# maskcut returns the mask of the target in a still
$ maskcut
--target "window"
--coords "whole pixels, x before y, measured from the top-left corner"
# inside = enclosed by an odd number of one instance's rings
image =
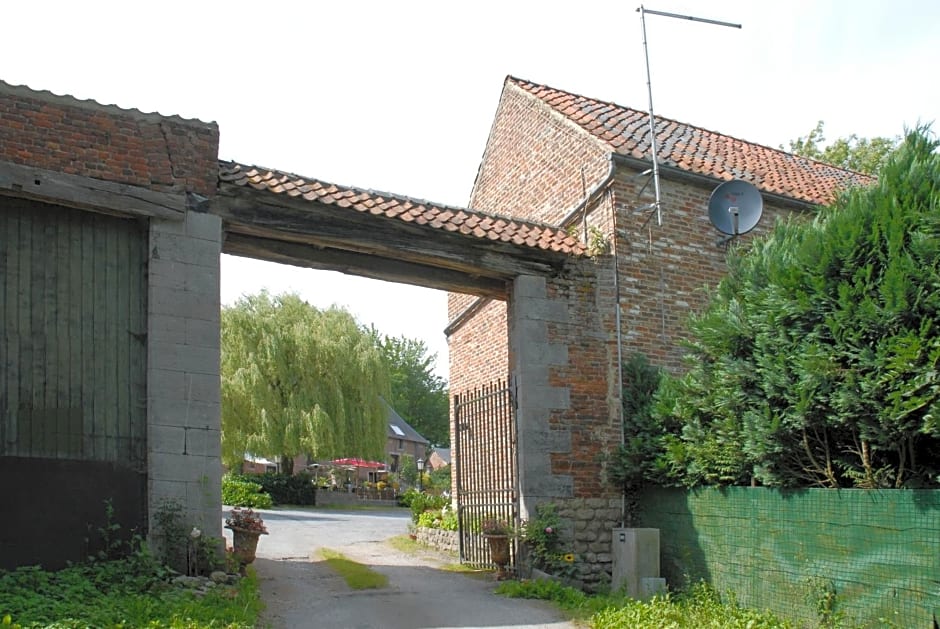
[[[404,448],[402,439],[399,439],[398,442],[398,450],[403,450]]]

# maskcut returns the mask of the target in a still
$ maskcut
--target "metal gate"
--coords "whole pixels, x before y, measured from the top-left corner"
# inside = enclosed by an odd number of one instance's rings
[[[456,490],[461,562],[477,568],[494,568],[485,538],[481,534],[482,521],[489,519],[503,520],[515,528],[519,522],[519,489],[517,459],[515,397],[513,388],[505,381],[501,380],[454,397],[455,428]],[[509,570],[515,570],[518,551],[517,542],[512,540]]]

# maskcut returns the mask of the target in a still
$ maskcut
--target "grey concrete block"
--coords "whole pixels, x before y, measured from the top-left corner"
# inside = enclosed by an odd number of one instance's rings
[[[522,482],[522,494],[527,496],[547,498],[549,499],[568,498],[573,497],[573,480],[571,476],[565,475],[529,475]]]
[[[151,286],[157,286],[179,290],[185,289],[187,272],[192,266],[171,260],[166,260],[158,258],[151,258],[148,267],[149,281]]]
[[[176,426],[169,426],[151,423],[148,427],[148,439],[147,444],[151,456],[156,453],[184,454],[186,449],[186,435],[185,428]]]
[[[221,449],[221,434],[219,430],[206,427],[197,427],[191,426],[185,428],[185,453],[190,455],[219,458]]]
[[[220,368],[220,353],[219,349],[182,344],[151,342],[150,347],[151,357],[151,366],[156,369],[183,371],[189,373],[210,374],[219,374]]]
[[[524,435],[522,427],[520,429],[519,440],[520,446],[528,450],[533,449],[538,452],[559,453],[567,453],[571,451],[571,434],[569,430],[553,430],[546,428],[539,430],[525,430]]]
[[[147,387],[148,398],[179,398],[180,392],[186,389],[187,383],[184,373],[176,370],[157,369],[153,367],[152,362],[148,356]]]
[[[180,397],[163,397],[150,399],[150,414],[148,419],[149,423],[155,425],[184,428],[192,428],[206,430],[218,430],[220,423],[220,405],[216,403],[204,402],[190,400]]]
[[[149,502],[151,516],[155,513],[162,503],[166,501],[173,501],[178,503],[183,506],[186,501],[187,489],[187,482],[183,481],[178,481],[156,480],[151,479],[148,484],[149,486]]]
[[[570,390],[566,387],[557,387],[533,385],[532,396],[532,403],[535,408],[539,408],[552,410],[567,409],[570,407]]]
[[[221,218],[212,214],[193,212],[187,212],[185,219],[185,231],[188,236],[199,239],[220,243],[222,237]]]
[[[220,345],[220,327],[217,322],[194,319],[187,319],[185,322],[185,342],[187,345],[219,349]]]
[[[217,405],[221,403],[221,380],[219,374],[206,374],[192,373],[186,375],[186,387],[188,399],[195,401],[209,402]]]
[[[148,292],[148,312],[151,317],[167,315],[198,319],[209,321],[220,321],[220,304],[218,295],[209,295],[151,285]]]
[[[147,459],[151,478],[156,481],[189,481],[197,479],[203,474],[203,462],[200,457],[189,456],[181,454],[161,453],[155,453]]]
[[[513,281],[512,290],[512,302],[518,303],[525,299],[536,298],[543,298],[547,295],[545,278],[537,276],[520,275]]]
[[[152,317],[149,324],[148,340],[152,343],[162,345],[169,343],[186,343],[186,327],[187,319],[180,317],[176,317],[168,315]]]

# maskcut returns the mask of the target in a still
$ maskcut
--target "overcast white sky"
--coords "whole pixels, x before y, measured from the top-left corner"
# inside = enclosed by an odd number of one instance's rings
[[[458,206],[466,205],[506,74],[639,109],[648,107],[638,4],[598,0],[467,2],[438,1],[226,2],[32,2],[4,4],[0,42],[0,80],[121,106],[218,122],[221,132],[220,157],[284,170],[336,183],[392,192]],[[897,135],[907,126],[940,119],[940,3],[929,0],[789,0],[785,2],[649,0],[645,8],[744,24],[740,30],[647,15],[647,23],[655,112],[660,115],[774,147],[806,133],[824,119],[827,137]],[[293,289],[318,306],[340,303],[384,333],[424,339],[439,356],[438,372],[446,378],[446,297],[441,292],[223,256],[222,291],[224,304],[267,286],[273,293]]]

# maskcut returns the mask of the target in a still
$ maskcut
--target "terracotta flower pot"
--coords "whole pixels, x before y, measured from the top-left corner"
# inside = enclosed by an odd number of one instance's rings
[[[489,545],[491,560],[498,566],[497,575],[497,581],[506,578],[507,574],[506,567],[510,560],[510,539],[508,535],[497,535],[485,534],[484,536],[487,540]]]

